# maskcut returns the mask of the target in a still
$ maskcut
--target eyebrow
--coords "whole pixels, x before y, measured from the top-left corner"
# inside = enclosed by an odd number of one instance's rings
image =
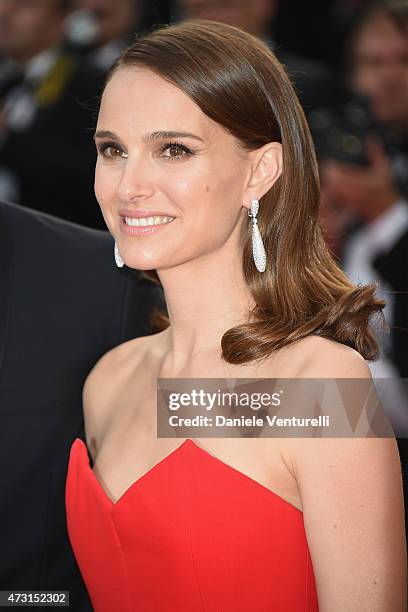
[[[171,138],[190,138],[204,142],[204,140],[198,136],[191,133],[186,132],[170,131],[156,131],[151,133],[142,135],[142,141],[146,143],[158,140],[166,139]],[[99,138],[118,138],[113,132],[105,130],[99,130],[94,134],[94,139]]]

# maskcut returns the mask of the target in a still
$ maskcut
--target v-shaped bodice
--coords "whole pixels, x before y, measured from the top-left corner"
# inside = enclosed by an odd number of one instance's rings
[[[259,483],[213,456],[189,439],[130,486],[115,504],[109,499],[92,471],[86,446],[80,439],[76,439],[71,448],[66,487],[66,501],[69,538],[96,612],[316,612],[318,608],[314,575],[304,529],[302,512],[288,502]]]

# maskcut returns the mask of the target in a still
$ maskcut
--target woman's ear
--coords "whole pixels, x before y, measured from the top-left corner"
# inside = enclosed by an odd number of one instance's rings
[[[252,157],[251,172],[244,194],[244,205],[249,208],[252,199],[259,199],[266,194],[282,173],[283,158],[281,142],[271,142],[251,153]]]

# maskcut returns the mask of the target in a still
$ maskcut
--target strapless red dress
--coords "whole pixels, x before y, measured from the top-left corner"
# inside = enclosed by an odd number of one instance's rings
[[[258,482],[218,459],[188,439],[130,486],[115,504],[109,499],[91,469],[87,448],[81,439],[76,439],[71,448],[66,489],[68,531],[73,550],[96,612],[316,612],[318,608],[315,580],[304,528],[302,512]]]

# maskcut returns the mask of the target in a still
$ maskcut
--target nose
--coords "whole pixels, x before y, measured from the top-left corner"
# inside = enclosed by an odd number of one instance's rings
[[[132,160],[129,156],[124,165],[121,177],[118,186],[118,196],[122,203],[134,202],[140,200],[149,199],[154,193],[154,188],[152,178],[149,173],[148,163],[141,158]]]

